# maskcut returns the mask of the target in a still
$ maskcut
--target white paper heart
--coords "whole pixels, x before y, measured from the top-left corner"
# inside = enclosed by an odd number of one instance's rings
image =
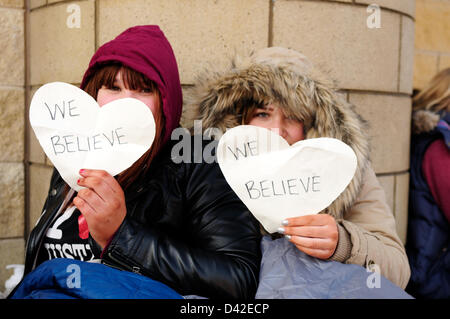
[[[357,160],[355,153],[348,145],[339,140],[331,138],[319,138],[300,141],[291,146],[279,135],[265,128],[247,125],[243,125],[228,130],[220,139],[217,150],[217,159],[220,167],[228,183],[238,196],[268,232],[272,233],[277,231],[284,219],[294,217],[318,213],[330,205],[345,189],[352,179],[356,170]]]
[[[155,122],[151,110],[141,101],[131,98],[119,99],[99,107],[95,99],[79,88],[69,84],[60,82],[53,82],[42,86],[35,93],[31,102],[29,116],[31,125],[44,151],[62,177],[71,187],[77,191],[83,188],[77,185],[77,181],[80,177],[79,172],[80,168],[95,169],[102,169],[114,176],[128,168],[146,152],[152,144],[155,136]]]

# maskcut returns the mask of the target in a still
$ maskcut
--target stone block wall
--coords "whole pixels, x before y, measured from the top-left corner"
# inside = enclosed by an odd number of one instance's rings
[[[444,69],[450,67],[450,0],[416,0],[417,11],[416,20],[415,55],[414,58],[414,89],[422,89],[431,79],[435,74]]]
[[[4,290],[4,279],[8,278],[12,272],[6,269],[6,265],[11,264],[23,263],[25,219],[25,168],[24,164],[25,156],[25,54],[25,19],[24,0],[0,0],[0,291]]]
[[[159,24],[171,43],[178,61],[182,85],[193,85],[197,71],[208,65],[218,66],[226,62],[236,52],[246,52],[270,46],[284,46],[301,51],[317,66],[336,80],[344,95],[370,123],[373,166],[386,193],[388,202],[396,218],[400,237],[405,241],[406,237],[411,99],[413,84],[414,49],[414,35],[416,11],[415,0],[326,0],[84,0],[76,1],[54,0],[0,0],[0,21],[2,28],[0,32],[0,106],[0,147],[0,292],[4,282],[11,274],[4,269],[6,264],[23,262],[23,247],[25,240],[40,214],[48,189],[52,168],[30,128],[27,117],[27,109],[34,92],[43,84],[54,81],[61,81],[78,85],[92,55],[98,47],[129,27],[142,24]],[[380,28],[368,28],[368,20],[374,12],[366,10],[373,1],[380,6]],[[72,20],[74,12],[79,12],[79,26]]]
[[[290,47],[302,52],[324,71],[337,81],[339,86],[349,101],[355,105],[362,116],[369,121],[372,144],[372,151],[371,155],[373,166],[386,193],[388,202],[397,220],[397,229],[402,240],[406,241],[407,201],[409,182],[409,143],[414,41],[414,18],[415,10],[414,1],[303,1],[279,0],[272,2],[271,10],[272,24],[270,45]],[[371,2],[381,5],[380,28],[367,28],[367,20],[373,12],[366,8]]]

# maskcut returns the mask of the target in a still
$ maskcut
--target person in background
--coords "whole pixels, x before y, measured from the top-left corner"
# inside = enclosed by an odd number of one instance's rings
[[[412,272],[407,291],[418,298],[450,298],[450,135],[450,67],[436,74],[426,87],[417,94],[413,100],[411,151],[411,162],[408,234],[406,247]]]
[[[58,258],[70,258],[86,261],[100,259],[102,263],[120,269],[136,272],[167,285],[182,295],[195,295],[210,298],[253,298],[256,292],[260,258],[260,235],[257,221],[241,202],[226,182],[217,163],[174,163],[171,157],[171,149],[174,143],[170,138],[172,131],[179,126],[182,108],[182,94],[177,65],[171,46],[158,26],[137,26],[126,30],[114,39],[100,47],[91,60],[80,87],[95,98],[101,107],[107,103],[122,98],[131,97],[144,102],[152,111],[156,124],[156,136],[152,147],[129,168],[117,176],[112,176],[103,170],[81,169],[78,184],[84,188],[70,198],[69,188],[55,169],[41,217],[29,237],[26,250],[25,275],[47,260]],[[51,230],[57,228],[62,232],[57,236]]]
[[[339,95],[326,80],[321,80],[307,58],[294,50],[276,47],[259,50],[247,58],[235,59],[228,70],[221,71],[215,70],[199,75],[199,80],[189,93],[185,107],[187,117],[190,121],[201,120],[203,129],[216,128],[223,132],[228,128],[246,124],[254,125],[277,131],[289,144],[306,139],[322,137],[330,137],[338,139],[349,145],[356,153],[358,164],[356,173],[348,187],[331,205],[320,214],[289,218],[280,225],[279,232],[286,236],[298,249],[311,256],[324,260],[331,260],[349,264],[356,264],[368,268],[377,264],[382,275],[404,289],[408,283],[410,271],[404,247],[396,232],[396,226],[394,217],[386,202],[384,191],[381,187],[370,164],[369,155],[369,144],[366,123],[354,110],[352,106]]]

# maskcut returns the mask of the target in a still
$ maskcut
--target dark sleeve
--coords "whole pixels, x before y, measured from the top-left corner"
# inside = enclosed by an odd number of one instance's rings
[[[183,231],[179,234],[172,234],[138,222],[127,216],[104,253],[103,258],[108,262],[122,264],[155,280],[165,283],[183,295],[198,295],[210,298],[254,298],[258,282],[260,258],[260,235],[258,223],[228,185],[216,163],[210,164],[189,164],[183,185],[170,185],[171,191],[178,188],[184,198],[183,217]]]
[[[64,190],[64,182],[56,169],[54,169],[52,175],[49,186],[47,196],[42,211],[38,220],[34,226],[28,238],[26,248],[25,260],[25,264],[24,275],[28,274],[33,268],[34,264],[34,260],[38,253],[39,243],[39,239],[42,238],[43,234],[47,228],[50,221],[51,223],[50,217],[52,213],[57,207],[61,202],[57,199],[61,197]]]

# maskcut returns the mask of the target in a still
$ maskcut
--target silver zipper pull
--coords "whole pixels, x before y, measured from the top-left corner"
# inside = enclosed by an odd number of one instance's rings
[[[132,268],[132,272],[138,274],[140,274],[140,267],[134,266]]]

